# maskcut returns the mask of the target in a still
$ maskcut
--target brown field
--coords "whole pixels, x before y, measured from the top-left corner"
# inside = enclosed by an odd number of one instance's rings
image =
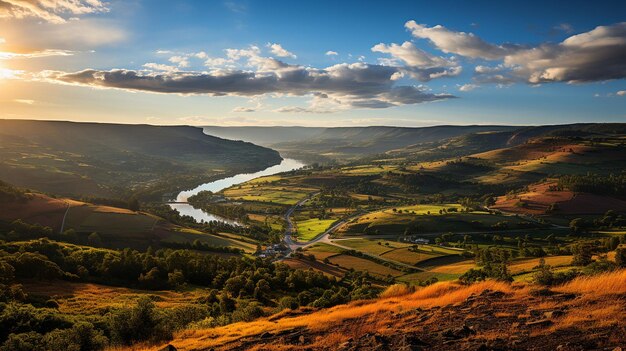
[[[329,258],[330,262],[332,263],[348,269],[352,268],[356,270],[366,271],[373,275],[376,275],[381,277],[385,277],[389,275],[394,276],[399,276],[405,273],[392,268],[390,268],[385,266],[363,258],[347,255],[341,254]]]
[[[440,254],[421,251],[414,252],[409,250],[409,248],[401,248],[397,249],[391,250],[381,255],[381,257],[395,261],[402,262],[410,265],[414,265],[420,262],[431,258],[440,256]]]
[[[304,309],[299,312],[261,319],[247,323],[238,323],[210,329],[178,331],[171,344],[181,351],[212,350],[334,350],[349,340],[357,350],[381,350],[390,345],[405,342],[409,336],[429,345],[429,350],[449,350],[450,346],[442,335],[468,323],[474,332],[456,337],[453,349],[475,349],[482,343],[489,342],[496,347],[509,350],[514,339],[515,350],[555,350],[559,344],[589,345],[592,349],[612,349],[626,342],[623,332],[626,328],[626,322],[622,317],[626,311],[626,303],[622,298],[626,292],[626,269],[597,276],[580,278],[554,290],[558,294],[551,296],[532,296],[534,286],[520,283],[510,284],[488,281],[466,286],[448,282],[439,283],[417,290],[394,287],[380,299],[360,301],[312,312]],[[544,311],[563,310],[561,315],[545,318]],[[155,350],[164,345],[157,345],[149,350]]]
[[[316,261],[314,262],[306,259],[288,258],[283,260],[283,262],[292,268],[297,269],[302,269],[306,270],[311,269],[318,271],[330,276],[334,276],[339,278],[344,276],[344,275],[347,270],[343,268],[335,266],[324,264],[322,262]]]
[[[24,203],[18,202],[4,203],[0,203],[0,220],[4,220],[11,221],[15,219],[20,219],[32,224],[39,224],[44,226],[48,226],[56,230],[60,229],[64,214],[68,206],[75,207],[85,205],[85,203],[68,199],[59,199],[53,198],[40,194],[29,194],[30,199]]]
[[[477,266],[473,260],[464,260],[464,261],[438,266],[428,270],[431,272],[451,274],[462,274],[472,268],[476,268]],[[518,274],[533,270],[533,268],[539,265],[539,258],[530,258],[526,259],[521,259],[510,262],[508,266],[511,274]],[[571,264],[573,256],[566,255],[564,256],[549,256],[544,258],[546,264],[555,267],[566,266]]]
[[[551,205],[556,203],[558,207],[557,214],[569,215],[582,214],[602,214],[609,210],[615,210],[621,212],[626,212],[626,201],[621,200],[605,196],[583,193],[576,193],[566,190],[562,191],[550,190],[550,186],[556,186],[556,182],[545,182],[537,184],[530,185],[528,191],[523,193],[512,196],[501,196],[497,198],[496,203],[492,208],[508,212],[524,214],[545,214]],[[521,201],[527,204],[524,208],[516,205]]]

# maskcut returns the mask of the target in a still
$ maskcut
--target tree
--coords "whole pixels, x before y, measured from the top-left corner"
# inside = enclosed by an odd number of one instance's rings
[[[585,266],[589,264],[593,261],[592,256],[593,258],[593,246],[588,243],[579,243],[574,245],[572,249],[574,256],[572,263],[574,265],[581,266]]]
[[[569,226],[572,231],[577,234],[584,232],[588,229],[588,223],[582,218],[576,218],[572,220],[571,219]]]
[[[92,232],[88,237],[88,243],[89,245],[94,247],[98,247],[102,246],[102,241],[100,235],[96,232]]]
[[[102,331],[96,330],[92,324],[87,322],[79,322],[69,329],[57,329],[50,333],[46,334],[44,339],[48,349],[57,350],[95,351],[102,350],[108,343],[108,339],[104,336]]]
[[[181,270],[176,270],[172,273],[168,273],[168,284],[173,287],[176,288],[180,287],[185,285],[185,278]]]
[[[139,298],[136,306],[131,309],[124,309],[112,314],[109,323],[109,327],[113,338],[115,342],[125,345],[129,345],[139,341],[154,339],[165,339],[169,335],[164,335],[157,330],[159,322],[154,303],[146,296]]]
[[[615,261],[618,266],[622,268],[626,268],[626,248],[619,248],[617,249],[616,250]]]
[[[298,308],[299,304],[297,299],[289,296],[284,296],[286,297],[281,298],[278,305],[278,309],[280,310],[289,309],[293,310]]]
[[[163,289],[167,287],[167,282],[161,277],[159,269],[157,267],[153,267],[148,273],[140,275],[138,280],[145,288],[153,290]],[[182,279],[184,280],[184,276]]]
[[[136,197],[132,197],[128,202],[128,209],[130,209],[132,211],[139,211],[140,209],[140,204],[137,198]]]

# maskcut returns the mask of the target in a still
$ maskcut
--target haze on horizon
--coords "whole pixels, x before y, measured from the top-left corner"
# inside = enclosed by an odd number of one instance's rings
[[[537,125],[582,122],[626,122],[626,5],[623,1],[571,2],[566,6],[533,1],[512,5],[481,1],[466,5],[454,2],[392,1],[365,4],[355,1],[330,2],[250,1],[229,0],[209,2],[200,1],[0,0],[0,119],[37,119],[170,125],[345,126],[385,125],[408,126],[463,124]]]

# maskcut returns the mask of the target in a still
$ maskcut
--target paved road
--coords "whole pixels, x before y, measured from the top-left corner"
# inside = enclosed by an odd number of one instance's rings
[[[70,209],[70,204],[71,203],[67,202],[67,208],[64,214],[61,225],[60,231],[61,235],[64,231],[65,224],[66,220],[66,218]]]
[[[293,213],[296,209],[312,199],[315,196],[319,194],[319,192],[309,195],[306,199],[301,200],[293,206],[288,209],[285,214],[284,217],[286,224],[284,235],[284,242],[292,251],[299,247],[297,243],[293,240],[291,236],[294,231],[294,225],[293,221],[291,217]]]
[[[290,248],[290,253],[300,248],[305,248],[319,242],[321,242],[341,248],[345,250],[354,250],[354,248],[342,245],[332,241],[330,238],[330,234],[331,234],[346,223],[356,217],[364,214],[367,212],[358,212],[337,222],[321,234],[312,240],[305,242],[297,242],[292,239],[291,235],[293,231],[293,223],[291,219],[291,216],[296,209],[308,201],[317,194],[314,194],[309,197],[299,202],[288,210],[285,214],[285,219],[287,223],[287,227],[285,231],[284,243]],[[385,261],[397,267],[402,267],[413,270],[421,270],[414,266],[365,252],[359,250],[363,255],[378,261]]]

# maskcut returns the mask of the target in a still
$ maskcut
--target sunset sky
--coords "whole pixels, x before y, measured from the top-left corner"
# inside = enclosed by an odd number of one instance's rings
[[[446,124],[548,124],[581,122],[626,122],[626,1],[515,2],[381,1],[177,1],[23,0],[0,0],[0,118],[39,119],[160,124],[227,125],[289,125],[322,126],[382,125],[415,126]]]

